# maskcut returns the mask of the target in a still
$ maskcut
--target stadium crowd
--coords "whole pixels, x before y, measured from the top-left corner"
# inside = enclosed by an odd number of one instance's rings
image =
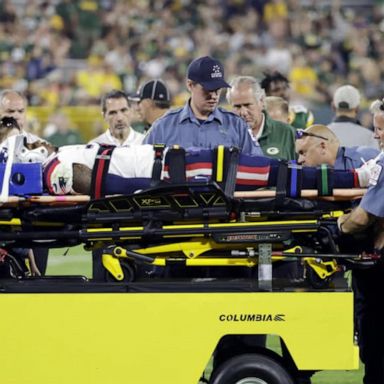
[[[384,148],[382,133],[384,129],[384,1],[375,0],[358,1],[254,0],[78,0],[2,0],[0,5],[0,117],[26,137],[29,145],[39,142],[39,137],[30,134],[25,123],[27,110],[34,107],[51,108],[53,112],[43,133],[50,142],[57,145],[81,143],[84,131],[77,132],[60,108],[101,105],[101,114],[108,129],[95,135],[92,142],[120,147],[134,143],[180,145],[186,148],[211,149],[218,144],[238,147],[246,154],[298,160],[302,165],[313,166],[326,163],[337,169],[347,170],[351,167],[366,171],[365,184],[360,186],[370,185],[368,196],[352,214],[339,221],[339,230],[351,233],[360,228],[353,219],[363,211],[364,230],[374,221],[382,226],[384,213],[371,210],[371,201],[384,182],[384,173],[380,176],[384,162],[377,153]],[[373,300],[382,289],[382,263],[371,273],[355,275],[356,316],[362,360],[365,364],[365,384],[383,382],[383,335],[377,336],[372,321],[381,321],[381,312],[369,309],[369,305],[379,308]],[[56,161],[48,163],[48,190],[64,194],[72,191],[73,167]],[[281,121],[272,120],[264,96],[278,99],[285,115]],[[148,131],[146,137],[132,128],[136,112]],[[46,264],[48,249],[21,249],[32,260],[40,250]],[[347,147],[362,144],[370,145],[371,155]],[[226,104],[224,88],[232,111],[218,107],[219,102]],[[337,116],[328,127],[321,125],[331,122],[331,104]],[[184,107],[169,111],[171,93],[173,97],[172,105]],[[44,266],[36,266],[36,274],[44,273]],[[368,106],[376,99],[375,107],[368,113]],[[294,126],[297,117],[301,117],[302,125]],[[371,128],[373,119],[376,133],[364,129]],[[100,254],[94,251],[93,258],[100,261]],[[288,120],[288,113],[293,112],[295,119]],[[4,153],[12,159],[13,149]],[[229,84],[224,80],[224,67]],[[288,83],[291,93],[286,98]]]
[[[13,88],[27,94],[29,105],[69,106],[88,105],[98,103],[102,94],[114,88],[132,92],[144,81],[153,78],[162,78],[170,88],[174,105],[182,105],[188,96],[184,84],[187,65],[195,57],[210,55],[221,60],[225,66],[228,79],[235,75],[250,75],[260,78],[265,71],[278,70],[289,78],[294,99],[316,111],[319,105],[328,105],[337,86],[348,83],[359,89],[363,96],[362,107],[367,107],[372,100],[382,96],[384,59],[384,6],[378,1],[334,1],[272,0],[202,1],[160,0],[156,1],[92,0],[71,1],[67,0],[3,0],[0,5],[0,88]]]

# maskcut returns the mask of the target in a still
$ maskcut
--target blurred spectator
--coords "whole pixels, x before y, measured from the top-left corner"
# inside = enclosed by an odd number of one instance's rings
[[[359,146],[366,146],[378,149],[378,143],[372,131],[362,126],[361,125],[357,118],[361,99],[360,92],[354,87],[350,85],[345,85],[338,88],[335,92],[333,98],[332,106],[335,112],[335,117],[332,123],[327,126],[337,137],[341,145],[346,147]]]
[[[265,91],[266,95],[269,97],[273,96],[277,97],[281,97],[289,103],[290,99],[290,93],[291,93],[289,80],[283,75],[279,71],[274,71],[263,74],[265,75],[261,82],[261,86]],[[292,104],[294,105],[289,105],[289,110],[288,123],[294,127],[299,129],[303,129],[312,125],[314,121],[314,117],[311,111],[302,105]]]
[[[53,70],[57,67],[55,65],[53,62],[53,58],[52,53],[48,51],[44,52],[40,46],[35,46],[32,52],[29,60],[26,65],[26,78],[30,81],[42,78],[46,76]]]
[[[314,102],[323,101],[321,95],[317,92],[318,82],[318,75],[313,67],[309,63],[306,55],[304,51],[300,50],[294,57],[292,67],[289,73],[289,79],[291,84],[292,90],[296,98],[303,103],[310,101]]]
[[[73,98],[70,103],[86,105],[99,103],[101,94],[113,88],[123,89],[129,93],[148,78],[162,77],[169,85],[174,101],[180,105],[185,101],[184,77],[187,65],[194,57],[211,55],[223,61],[229,77],[251,73],[258,77],[265,71],[277,70],[290,79],[293,92],[291,102],[296,101],[313,110],[319,105],[329,105],[334,90],[338,85],[349,83],[360,89],[368,103],[377,97],[382,85],[384,62],[383,23],[384,7],[371,0],[366,2],[346,1],[319,2],[296,0],[231,1],[222,3],[218,0],[152,1],[146,0],[127,4],[125,0],[81,0],[15,1],[3,0],[0,5],[0,86],[31,92],[27,99],[33,105],[44,105],[47,100],[39,95],[52,68],[59,69],[58,87],[52,87],[50,91],[60,95],[63,83],[71,86]],[[93,68],[94,56],[98,58],[97,71]],[[57,96],[57,104],[63,104]],[[354,81],[348,77],[353,73]]]
[[[171,102],[171,98],[169,90],[163,81],[158,79],[159,80],[152,80],[145,83],[139,90],[137,94],[133,96],[133,99],[137,101],[137,105],[139,116],[146,126],[143,130],[147,131],[152,126],[153,122],[163,115],[169,110]]]
[[[121,89],[122,85],[120,78],[112,71],[110,65],[104,63],[101,57],[95,56],[90,56],[88,60],[88,67],[83,70],[78,71],[77,76],[77,86],[83,90],[91,102],[96,103],[102,94],[112,90],[113,89]]]
[[[289,122],[289,109],[288,102],[281,97],[275,96],[269,96],[265,98],[265,108],[270,117],[274,120],[275,120],[286,123],[287,125]]]
[[[49,142],[58,147],[65,145],[69,145],[80,144],[84,142],[81,136],[77,130],[71,128],[70,121],[66,114],[62,112],[58,111],[53,114],[49,119],[48,125],[44,128],[44,138]]]

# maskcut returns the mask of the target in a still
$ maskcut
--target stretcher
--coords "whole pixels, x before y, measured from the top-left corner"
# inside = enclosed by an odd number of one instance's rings
[[[300,198],[290,198],[272,190],[237,192],[230,196],[214,181],[157,186],[134,194],[91,199],[87,196],[12,195],[3,200],[0,210],[0,242],[9,253],[0,259],[12,267],[11,279],[0,279],[1,295],[3,329],[22,329],[27,323],[30,328],[28,342],[18,336],[18,332],[3,332],[1,336],[2,383],[19,384],[134,382],[236,384],[246,382],[274,384],[298,384],[317,370],[357,369],[358,365],[358,350],[353,337],[353,295],[347,287],[328,284],[341,266],[366,267],[375,262],[377,256],[367,251],[369,244],[338,235],[336,221],[338,216],[351,208],[351,201],[361,197],[365,190],[334,190],[332,196],[319,196],[319,191],[303,190]],[[67,247],[79,244],[90,250],[103,249],[102,260],[106,273],[106,282],[92,282],[80,276],[31,277],[23,272],[12,257],[14,247]],[[298,259],[304,260],[311,286],[272,284],[272,263]],[[286,350],[280,354],[254,340],[265,336],[278,335]],[[232,279],[240,268],[256,272],[249,278]],[[160,275],[154,279],[142,277],[143,266]],[[191,280],[188,271],[200,271],[211,267],[209,276],[196,273]],[[175,267],[183,274],[163,276],[163,271]],[[15,361],[25,369],[17,371]],[[221,276],[222,269],[230,273]]]
[[[216,182],[196,182],[180,184],[164,184],[132,195],[120,195],[91,200],[89,196],[48,196],[44,195],[10,196],[2,205],[0,212],[0,242],[6,247],[35,247],[43,244],[51,248],[72,246],[82,244],[89,250],[103,248],[102,263],[107,272],[106,277],[118,281],[132,281],[136,279],[139,265],[144,264],[151,266],[158,272],[163,268],[174,265],[181,267],[246,267],[252,269],[261,268],[260,257],[264,255],[263,264],[269,264],[273,261],[288,261],[294,258],[301,258],[308,271],[307,276],[313,286],[326,286],[342,265],[368,265],[374,262],[376,255],[365,252],[361,245],[350,247],[349,241],[341,240],[337,235],[336,218],[352,207],[350,202],[363,196],[364,189],[334,190],[332,196],[320,196],[317,190],[302,190],[300,199],[278,196],[275,190],[246,191],[234,192],[233,196],[228,196]]]

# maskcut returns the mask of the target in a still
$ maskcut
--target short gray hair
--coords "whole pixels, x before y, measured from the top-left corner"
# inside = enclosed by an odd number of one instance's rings
[[[228,103],[230,103],[231,91],[234,89],[239,88],[244,85],[250,87],[253,95],[257,101],[264,100],[265,96],[265,91],[261,86],[259,80],[254,77],[250,76],[237,76],[230,82],[231,88],[228,88],[226,95],[226,96]]]
[[[14,94],[17,95],[24,100],[26,105],[27,105],[27,100],[25,96],[21,93],[18,91],[11,89],[5,89],[1,91],[0,92],[0,103],[3,99],[3,98],[10,94]]]
[[[370,112],[373,114],[379,113],[383,113],[384,115],[384,99],[380,100],[375,100],[370,106]]]

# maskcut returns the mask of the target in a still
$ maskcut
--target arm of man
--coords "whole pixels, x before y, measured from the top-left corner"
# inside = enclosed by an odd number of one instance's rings
[[[375,217],[369,213],[359,206],[358,205],[351,213],[343,215],[338,219],[338,226],[341,232],[346,234],[351,233],[359,232],[367,228],[374,221]]]

